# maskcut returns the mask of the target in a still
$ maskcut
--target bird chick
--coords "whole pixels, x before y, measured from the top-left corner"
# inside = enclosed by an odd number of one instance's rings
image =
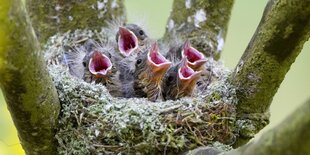
[[[87,52],[84,46],[79,46],[71,47],[67,46],[63,48],[67,51],[64,54],[64,55],[65,64],[68,66],[70,74],[80,79],[84,78],[83,77],[85,68],[83,64],[83,60]]]
[[[102,46],[95,42],[91,40],[84,45],[86,52],[86,54],[82,62],[84,69],[83,80],[90,83],[93,83],[105,85],[108,90],[112,96],[119,97],[123,96],[122,95],[121,87],[121,83],[119,78],[120,72],[118,68],[118,64],[115,57],[112,53],[115,53],[114,48],[112,47],[108,44],[102,45]]]
[[[148,41],[148,36],[144,30],[139,26],[135,24],[127,24],[125,27],[134,33],[138,39],[138,44],[140,47],[140,48],[144,46]]]
[[[124,27],[120,27],[119,30],[118,40],[117,40],[119,52],[124,56],[127,57],[132,54],[132,53],[138,49],[138,39],[134,33],[128,29]]]
[[[190,66],[189,68],[188,62],[186,57],[184,57],[180,62],[172,67],[168,70],[163,78],[161,85],[162,95],[165,100],[174,100],[187,96],[191,96],[196,86],[196,83],[198,79],[199,79],[201,75],[201,71],[194,71]]]
[[[192,69],[196,71],[203,70],[204,65],[207,61],[203,53],[202,53],[193,47],[191,45],[189,41],[187,39],[183,45],[179,45],[171,47],[166,57],[170,60],[174,62],[178,62],[179,61],[183,58],[186,57],[188,62],[188,64]]]
[[[204,65],[207,61],[207,60],[204,55],[204,54],[199,51],[193,47],[191,45],[189,41],[186,41],[184,44],[182,52],[181,51],[182,57],[186,57],[188,62],[189,67],[196,71],[198,70],[202,70]]]
[[[135,64],[137,56],[137,54],[141,52],[141,51],[145,51],[149,46],[150,40],[143,29],[137,25],[135,24],[128,24],[124,27],[120,26],[118,31],[116,35],[117,46],[117,50],[120,52],[115,53],[116,57],[118,58],[118,62],[120,62],[120,64],[126,64],[126,69],[128,68],[133,71],[135,70]],[[127,78],[134,78],[128,74],[123,75],[123,72],[121,72],[121,77],[127,76]]]
[[[117,34],[116,35],[116,39],[118,46],[118,48],[120,52],[123,56],[127,57],[132,54],[132,53],[141,51],[146,45],[148,40],[148,36],[146,34],[142,29],[142,28],[134,24],[129,24],[125,26],[127,27],[119,27],[119,30]]]
[[[160,85],[162,78],[171,65],[171,62],[167,60],[164,56],[160,54],[159,49],[157,43],[154,43],[148,51],[143,52],[138,55],[136,62],[136,67],[134,73],[134,86],[135,96],[138,97],[146,97],[151,101],[155,101],[159,99],[162,99],[161,94],[161,89]]]
[[[111,75],[112,66],[113,66],[111,61],[110,58],[101,51],[97,49],[90,52],[86,55],[84,61],[83,59],[83,64],[85,68],[85,72],[83,78],[85,81],[90,83],[92,82],[106,84],[106,80],[109,76],[110,73]]]
[[[116,34],[117,50],[120,52],[114,53],[114,54],[117,59],[117,64],[120,74],[119,73],[119,78],[121,82],[122,88],[122,96],[126,98],[129,98],[134,96],[134,90],[133,86],[135,65],[137,56],[142,50],[146,48],[145,43],[148,37],[142,29],[142,28],[134,24],[128,24],[124,27],[120,26],[118,31]]]

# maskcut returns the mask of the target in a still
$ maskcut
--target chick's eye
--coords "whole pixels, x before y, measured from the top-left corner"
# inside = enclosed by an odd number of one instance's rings
[[[139,33],[141,36],[144,35],[144,31],[143,30],[139,30]]]
[[[136,63],[136,64],[140,64],[142,61],[142,59],[138,59]]]
[[[86,62],[84,62],[82,63],[85,68],[86,66]]]
[[[174,80],[173,76],[169,75],[171,76],[167,76],[169,77],[167,78],[169,82],[172,82]]]

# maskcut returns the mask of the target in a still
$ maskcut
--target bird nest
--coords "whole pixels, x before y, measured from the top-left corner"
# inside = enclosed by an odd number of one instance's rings
[[[237,102],[235,90],[230,84],[227,79],[231,72],[219,62],[209,58],[206,67],[212,74],[212,81],[203,93],[196,93],[191,97],[187,97],[174,101],[163,101],[151,102],[144,98],[116,98],[111,96],[103,85],[91,83],[87,83],[82,80],[70,75],[68,67],[63,63],[63,57],[66,46],[73,46],[82,42],[90,38],[97,40],[105,40],[104,32],[96,32],[88,30],[78,30],[62,34],[58,34],[50,38],[45,47],[44,55],[48,65],[48,69],[51,76],[57,89],[61,105],[61,113],[59,117],[59,127],[56,134],[56,138],[59,144],[58,150],[59,154],[111,154],[120,153],[129,154],[133,153],[148,154],[171,154],[183,152],[196,148],[200,146],[215,145],[219,142],[225,144],[233,144],[235,137],[234,126],[236,119],[235,106]]]

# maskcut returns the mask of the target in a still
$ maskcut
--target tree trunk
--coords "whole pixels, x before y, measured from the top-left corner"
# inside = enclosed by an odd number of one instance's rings
[[[164,36],[164,40],[170,40],[176,37],[181,37],[182,39],[186,39],[191,40],[192,44],[199,50],[203,52],[207,56],[211,56],[218,59],[222,50],[223,50],[224,42],[227,33],[227,29],[234,0],[216,1],[218,0],[174,0],[173,4],[173,8],[167,25],[166,32]]]
[[[28,154],[57,154],[56,149],[57,144],[54,137],[60,106],[56,90],[53,84],[48,72],[40,50],[39,44],[34,34],[24,6],[20,0],[6,0],[0,2],[0,76],[0,88],[1,88],[18,133],[20,141],[27,155]]]
[[[310,0],[297,0],[293,1],[283,0],[270,0],[267,5],[260,23],[254,35],[235,70],[230,81],[237,87],[237,96],[239,100],[237,107],[238,116],[240,120],[238,125],[244,125],[243,120],[250,119],[252,125],[244,126],[244,130],[240,132],[241,139],[246,140],[240,144],[247,142],[250,138],[267,124],[268,116],[268,110],[273,98],[290,67],[300,52],[304,44],[308,39],[310,35]]]
[[[48,37],[57,33],[58,32],[65,32],[69,30],[82,29],[100,30],[104,26],[106,26],[106,21],[114,19],[125,21],[126,16],[125,15],[123,0],[106,0],[102,1],[98,0],[80,0],[76,1],[62,0],[27,0],[26,3],[27,9],[30,15],[31,20],[36,33],[41,43],[45,43]]]

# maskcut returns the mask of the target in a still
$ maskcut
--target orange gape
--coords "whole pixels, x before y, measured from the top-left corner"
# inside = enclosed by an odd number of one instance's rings
[[[136,69],[134,73],[135,77],[134,85],[135,95],[135,96],[140,97],[147,97],[149,100],[154,101],[162,99],[161,94],[160,88],[160,84],[162,80],[162,78],[171,65],[171,62],[166,59],[161,53],[160,55],[159,49],[157,43],[153,43],[151,47],[148,51],[143,51],[137,58],[136,65]]]
[[[162,82],[161,87],[163,98],[166,100],[175,100],[181,98],[181,97],[190,96],[193,94],[194,88],[195,90],[197,80],[201,77],[201,71],[195,71],[191,68],[188,66],[188,62],[186,58],[183,58],[182,61],[170,68],[165,75]]]

